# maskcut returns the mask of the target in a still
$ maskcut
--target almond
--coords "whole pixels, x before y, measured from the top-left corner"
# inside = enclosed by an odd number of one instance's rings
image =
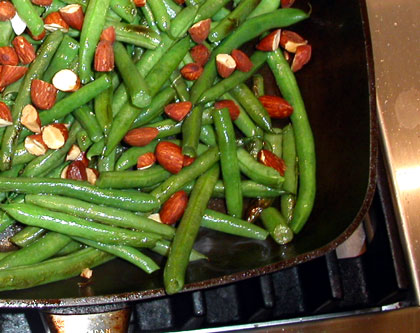
[[[14,5],[10,2],[6,1],[0,1],[0,21],[6,21],[11,19],[15,16],[16,12]]]
[[[24,145],[26,150],[31,154],[37,156],[41,156],[45,154],[48,150],[48,148],[44,141],[43,142],[42,135],[40,134],[33,134],[35,135],[30,135],[25,138]]]
[[[71,70],[69,69],[64,69],[57,72],[52,79],[52,83],[54,87],[61,91],[68,92],[73,92],[79,89],[81,85],[78,75]]]
[[[170,224],[168,225],[174,224],[181,219],[187,207],[188,203],[188,196],[185,191],[181,190],[173,194],[163,205],[159,213],[161,222],[165,224]]]
[[[48,148],[53,149],[58,149],[62,147],[66,142],[68,138],[68,130],[66,126],[64,124],[60,123],[54,123],[46,126],[42,129],[42,138]]]
[[[264,51],[275,51],[279,46],[281,34],[281,30],[280,29],[276,29],[268,35],[261,40],[258,44],[256,48],[259,50]]]
[[[258,160],[263,164],[272,168],[273,168],[279,172],[281,176],[285,176],[284,175],[286,169],[286,165],[283,159],[282,159],[270,151],[268,150],[262,149],[258,154]]]
[[[2,46],[4,47],[0,47],[0,65],[6,65],[17,66],[19,62],[19,59],[17,54],[14,48],[9,46]]]
[[[102,31],[100,38],[101,41],[107,41],[111,43],[112,44],[115,42],[116,38],[115,28],[112,26],[110,26]]]
[[[228,108],[232,121],[236,120],[238,117],[240,113],[240,110],[238,106],[234,101],[230,100],[220,100],[215,103],[214,106],[215,109],[219,109]]]
[[[195,46],[190,50],[190,54],[195,63],[199,64],[200,66],[204,66],[208,61],[210,57],[210,51],[204,44],[200,44]]]
[[[292,31],[288,30],[282,30],[281,33],[280,42],[280,46],[289,52],[294,53],[295,53],[298,46],[305,45],[309,42],[306,40],[298,34]]]
[[[57,92],[57,89],[51,84],[47,82],[37,79],[33,79],[31,85],[31,98],[33,103],[38,109],[47,110],[51,108],[55,104]]]
[[[13,121],[10,109],[9,108],[4,102],[0,102],[0,128],[3,127],[9,126],[13,124]]]
[[[32,3],[36,5],[43,6],[50,6],[52,4],[53,0],[31,0]]]
[[[63,20],[72,28],[77,30],[81,30],[83,25],[84,19],[84,15],[83,10],[81,5],[77,4],[70,4],[60,9],[59,12]]]
[[[94,65],[95,70],[99,72],[108,72],[113,70],[114,68],[114,51],[111,43],[107,41],[100,41],[98,44],[95,52]]]
[[[155,155],[158,162],[163,168],[172,173],[176,174],[182,169],[184,157],[183,156],[181,147],[174,143],[166,141],[163,141],[158,143],[155,150]]]
[[[195,160],[195,158],[190,157],[186,155],[184,155],[183,160],[183,167],[186,167],[192,164]]]
[[[200,44],[204,42],[207,38],[210,32],[211,26],[211,20],[210,18],[198,22],[191,26],[189,30],[188,30],[190,35],[192,39],[195,43]]]
[[[29,104],[24,107],[22,111],[21,122],[23,126],[24,126],[31,131],[35,133],[40,133],[41,131],[41,123],[38,111],[37,111],[33,105]]]
[[[32,44],[23,36],[16,36],[12,42],[12,43],[16,52],[21,63],[26,64],[28,64],[32,62],[35,58],[36,57],[35,50]]]
[[[65,33],[68,32],[69,28],[69,24],[63,19],[60,13],[61,12],[56,11],[49,14],[44,18],[44,28],[48,31],[53,32],[57,30],[60,30]]]
[[[134,5],[135,3],[136,7],[143,7],[145,6],[147,1],[145,0],[134,0]]]
[[[278,96],[266,95],[259,97],[259,100],[269,114],[271,118],[280,119],[286,118],[290,116],[293,112],[293,107],[284,99]]]
[[[74,144],[70,147],[70,148],[66,156],[66,161],[73,161],[77,159],[81,153],[81,150],[78,145]]]
[[[231,55],[235,61],[236,63],[236,69],[237,69],[242,72],[248,72],[253,68],[253,64],[249,57],[243,51],[236,49],[234,49],[231,53]]]
[[[86,168],[81,161],[74,161],[67,167],[66,174],[66,179],[78,180],[83,181],[87,181],[88,177],[87,176]]]
[[[44,29],[42,33],[37,36],[34,36],[28,28],[27,31],[27,32],[33,40],[38,41],[42,40],[46,35],[46,30]]]
[[[80,274],[81,277],[88,280],[92,278],[93,274],[93,271],[89,268],[84,268]]]
[[[188,63],[190,64],[186,64],[180,71],[182,76],[186,79],[190,81],[193,81],[198,79],[201,75],[203,71],[203,67],[201,65],[194,63]]]
[[[25,22],[22,20],[18,14],[17,12],[12,19],[10,21],[11,24],[14,32],[17,35],[21,35],[25,30],[27,26]]]
[[[289,8],[294,4],[295,0],[281,0],[281,7],[284,8]]]
[[[216,57],[216,62],[217,70],[219,74],[222,78],[226,78],[230,76],[234,71],[236,68],[236,63],[233,57],[228,54],[218,54]]]
[[[179,5],[183,5],[185,2],[185,0],[173,0]]]
[[[188,101],[183,102],[173,103],[167,105],[164,110],[167,115],[171,118],[179,122],[183,120],[187,115],[190,111],[192,107],[192,103]]]
[[[138,170],[142,170],[147,169],[154,165],[156,161],[156,158],[153,152],[149,152],[139,156],[137,162],[137,168]]]
[[[1,66],[0,75],[0,89],[9,85],[12,83],[17,81],[24,76],[28,69],[27,67],[20,66],[16,66],[5,65]]]
[[[99,177],[99,173],[96,169],[90,168],[86,168],[87,180],[90,184],[95,185],[97,180]]]
[[[308,45],[302,45],[297,47],[295,55],[292,62],[291,68],[293,72],[296,72],[301,69],[304,65],[308,63],[311,58],[312,49],[310,44],[306,44]]]
[[[136,146],[140,147],[145,146],[155,139],[158,134],[159,134],[159,130],[153,127],[142,127],[144,128],[139,128],[133,129],[127,132],[127,133],[124,137],[124,142],[132,146]]]

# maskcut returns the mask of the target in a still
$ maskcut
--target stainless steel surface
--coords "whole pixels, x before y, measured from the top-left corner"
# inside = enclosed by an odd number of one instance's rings
[[[407,259],[411,269],[417,301],[420,305],[420,173],[420,0],[367,0],[368,12],[372,41],[375,69],[378,114],[388,171],[394,196],[396,212],[399,223],[401,237],[405,246]]]

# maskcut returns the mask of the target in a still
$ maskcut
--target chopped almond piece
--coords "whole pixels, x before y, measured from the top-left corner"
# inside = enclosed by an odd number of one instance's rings
[[[78,75],[71,70],[69,69],[64,69],[59,71],[53,76],[52,83],[58,90],[66,92],[73,92],[79,89],[81,84]]]
[[[24,126],[31,131],[35,133],[40,133],[41,131],[41,123],[38,111],[37,111],[33,105],[29,104],[24,107],[22,111],[21,122],[23,126]]]
[[[66,142],[68,138],[68,131],[67,127],[63,124],[58,123],[54,123],[44,127],[42,131],[42,136],[43,140],[49,149],[58,149],[62,147]]]

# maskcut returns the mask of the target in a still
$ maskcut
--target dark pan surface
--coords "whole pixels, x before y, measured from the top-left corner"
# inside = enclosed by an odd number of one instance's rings
[[[318,0],[313,2],[311,19],[293,28],[309,40],[313,47],[313,57],[310,63],[297,75],[314,133],[317,157],[317,176],[318,188],[314,210],[306,226],[290,245],[280,247],[270,241],[264,242],[242,239],[202,229],[196,248],[208,256],[210,260],[192,263],[188,269],[186,290],[209,287],[271,272],[315,258],[333,249],[350,235],[360,222],[368,208],[375,187],[374,174],[376,159],[376,131],[373,71],[364,2],[353,0]],[[117,259],[95,269],[93,282],[85,288],[78,288],[79,277],[26,290],[0,293],[0,305],[10,307],[32,307],[86,305],[127,301],[164,295],[162,288],[162,272],[157,272],[149,276],[133,266]],[[268,92],[273,94],[276,90],[274,83]]]

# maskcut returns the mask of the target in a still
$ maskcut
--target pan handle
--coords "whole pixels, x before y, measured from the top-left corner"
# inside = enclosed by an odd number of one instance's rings
[[[89,333],[124,333],[128,331],[131,313],[131,307],[125,305],[121,308],[110,310],[107,306],[60,308],[42,310],[42,318],[47,331],[47,332],[54,333],[84,332]]]

